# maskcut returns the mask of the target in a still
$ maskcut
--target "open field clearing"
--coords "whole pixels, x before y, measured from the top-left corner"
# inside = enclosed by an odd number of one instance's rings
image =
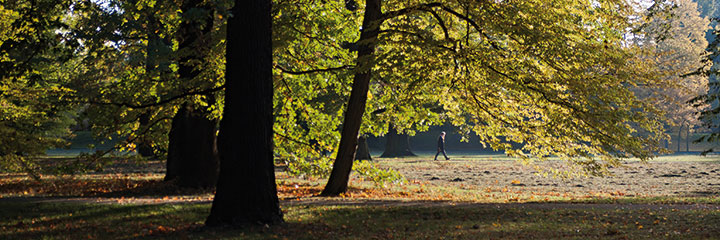
[[[432,161],[432,156],[421,155],[417,157],[400,159],[381,159],[380,162],[401,172],[410,182],[420,182],[424,184],[451,188],[459,191],[468,190],[480,198],[490,201],[497,200],[497,195],[510,197],[505,199],[531,201],[555,199],[555,200],[610,199],[640,198],[645,199],[660,198],[675,199],[716,199],[720,193],[720,157],[713,155],[708,156],[680,155],[663,156],[649,162],[627,161],[624,166],[611,169],[612,176],[598,177],[589,177],[581,176],[566,179],[547,177],[538,174],[533,167],[525,166],[502,155],[491,155],[451,156],[451,160]],[[541,166],[561,166],[562,161],[553,160],[539,164]]]

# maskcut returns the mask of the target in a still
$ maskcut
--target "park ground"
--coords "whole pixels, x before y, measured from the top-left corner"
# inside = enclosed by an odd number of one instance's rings
[[[408,182],[378,186],[371,182],[355,177],[347,194],[332,198],[315,196],[323,189],[325,179],[288,176],[279,165],[277,172],[278,190],[285,223],[274,226],[259,226],[243,229],[202,227],[212,202],[212,190],[179,190],[163,180],[163,162],[123,160],[102,171],[72,176],[44,175],[39,183],[22,173],[0,173],[0,239],[308,239],[510,239],[525,238],[548,239],[720,239],[720,157],[691,154],[663,156],[647,163],[629,159],[624,166],[611,169],[612,176],[562,179],[543,176],[537,170],[499,154],[455,153],[450,160],[433,161],[428,152],[417,157],[373,160],[384,168],[392,168],[404,174]],[[553,160],[539,164],[544,167],[557,167],[563,162]]]

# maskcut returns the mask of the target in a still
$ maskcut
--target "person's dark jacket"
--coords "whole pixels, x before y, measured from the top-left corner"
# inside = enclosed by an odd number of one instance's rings
[[[445,146],[443,137],[439,136],[441,137],[438,137],[438,140],[437,145],[438,149],[443,150],[444,150],[444,148]]]

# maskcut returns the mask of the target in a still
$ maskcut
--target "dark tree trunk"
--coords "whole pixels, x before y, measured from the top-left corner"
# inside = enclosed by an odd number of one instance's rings
[[[365,70],[354,75],[352,89],[347,108],[345,112],[340,141],[337,154],[330,177],[327,184],[321,194],[324,196],[336,196],[346,191],[350,173],[355,156],[358,134],[366,104],[372,65],[374,60],[374,51],[376,44],[382,17],[381,6],[381,0],[368,0],[366,3],[361,35],[358,43],[358,52],[356,68]]]
[[[271,4],[269,0],[256,0],[240,1],[236,0],[227,24],[226,73],[225,106],[218,139],[220,154],[220,174],[210,214],[206,222],[207,226],[227,225],[272,224],[282,222],[282,213],[279,206],[274,172],[273,149],[273,130],[272,99],[273,95],[271,41]]]
[[[197,62],[205,61],[209,48],[207,42],[209,37],[209,33],[213,25],[213,11],[207,6],[201,5],[204,0],[184,0],[180,8],[184,14],[178,29],[177,40],[179,43],[179,56],[180,54],[178,73],[180,79],[184,81],[190,81],[201,73],[201,69],[196,67]],[[194,8],[196,14],[189,14]],[[198,19],[197,14],[201,15],[203,19]]]
[[[677,152],[680,152],[681,150],[681,145],[682,135],[681,137],[683,127],[684,125],[684,123],[680,125],[678,131],[678,135],[677,135],[678,137],[676,143],[677,141]]]
[[[384,153],[380,157],[385,158],[396,157],[415,156],[417,155],[411,152],[409,141],[409,136],[406,134],[398,134],[397,131],[391,123],[388,132],[385,137],[386,141]]]
[[[157,33],[160,31],[161,27],[159,22],[156,18],[153,11],[150,8],[146,17],[147,22],[146,27],[148,41],[146,47],[145,72],[147,78],[150,79],[164,75],[157,70],[158,58],[161,48],[165,48],[168,44],[166,39],[160,38]],[[152,146],[152,140],[146,136],[141,136],[137,141],[137,152],[143,157],[156,157],[155,150]],[[146,111],[138,116],[139,129],[146,129],[146,128],[150,122],[150,111]]]
[[[372,160],[367,142],[367,138],[363,135],[358,138],[358,144],[355,157],[355,160]]]
[[[690,135],[690,127],[689,125],[686,129],[686,152],[691,152],[689,151]]]
[[[186,103],[179,110],[173,118],[169,138],[166,180],[178,179],[177,184],[182,187],[212,187],[216,183],[218,174],[218,158],[216,138],[217,121],[208,119],[208,113],[191,105]],[[192,51],[197,54],[189,54],[181,56],[178,72],[179,78],[187,82],[196,77],[201,73],[192,62],[203,61],[207,51],[200,49],[204,46],[203,42],[212,27],[212,15],[210,9],[201,5],[202,0],[189,0],[183,2],[181,8],[184,14],[198,8],[205,19],[201,21],[184,16],[178,30],[179,48],[183,51]],[[211,103],[215,99],[211,96],[207,96]]]
[[[154,149],[152,146],[152,141],[146,136],[142,136],[138,139],[137,146],[137,151],[140,156],[145,157],[155,157]],[[138,117],[138,121],[140,126],[140,129],[144,129],[148,127],[148,125],[150,122],[150,116],[149,112],[144,112]]]
[[[190,105],[185,104],[177,113],[173,119],[171,129],[169,135],[169,139],[166,180],[170,180],[177,179],[177,185],[181,187],[206,188],[214,186],[217,180],[218,172],[218,154],[216,142],[216,131],[217,121],[213,120],[207,119],[206,112],[193,109]]]

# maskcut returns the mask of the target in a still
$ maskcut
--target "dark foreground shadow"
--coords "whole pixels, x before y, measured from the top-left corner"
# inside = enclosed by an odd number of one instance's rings
[[[720,223],[720,211],[697,208],[678,208],[679,205],[587,204],[546,203],[514,204],[493,204],[459,203],[436,201],[344,201],[340,199],[317,199],[305,201],[284,201],[282,204],[286,222],[276,226],[266,226],[205,228],[202,224],[209,211],[210,203],[138,205],[101,204],[72,202],[49,202],[44,199],[28,199],[0,200],[0,239],[40,239],[44,238],[85,239],[97,238],[110,239],[308,239],[513,239],[521,238],[550,239],[586,239],[711,238],[720,233],[720,225],[707,223]]]

